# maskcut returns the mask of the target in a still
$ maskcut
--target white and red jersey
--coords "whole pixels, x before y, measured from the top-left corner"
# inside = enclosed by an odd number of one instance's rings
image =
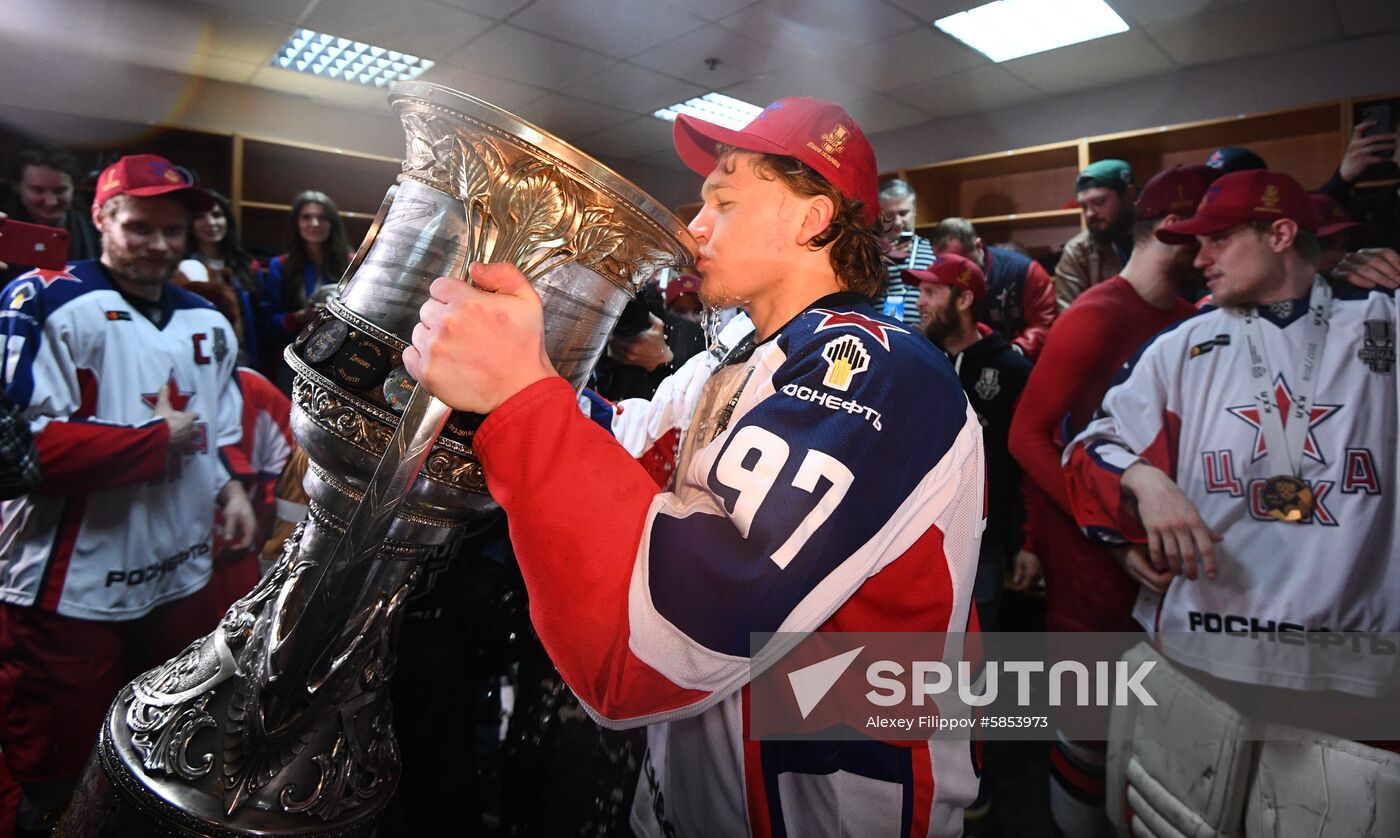
[[[198,590],[209,579],[216,494],[232,475],[247,477],[247,462],[239,451],[241,399],[233,374],[237,349],[231,326],[206,300],[172,286],[165,285],[157,325],[119,292],[100,262],[79,262],[58,271],[35,270],[12,281],[0,296],[0,338],[3,342],[3,380],[8,396],[26,412],[40,453],[44,480],[37,492],[4,505],[0,533],[0,601],[54,611],[68,617],[109,621],[138,618],[158,605]],[[197,413],[201,444],[195,452],[171,457],[168,423],[152,415],[162,386],[167,387],[173,408]]]
[[[579,397],[580,406],[586,415],[610,432],[619,443],[641,462],[660,487],[669,488],[672,484],[681,438],[689,426],[704,387],[713,371],[724,362],[725,358],[751,340],[754,329],[752,322],[745,313],[739,312],[730,319],[707,350],[694,355],[672,374],[662,381],[650,399],[631,398],[614,403],[603,398],[591,390],[585,390]]]
[[[540,381],[495,409],[474,437],[490,489],[507,513],[536,628],[557,669],[594,717],[609,727],[648,725],[648,748],[633,814],[633,829],[642,836],[802,835],[814,816],[846,835],[960,835],[962,815],[977,789],[968,742],[752,742],[744,735],[752,632],[856,631],[961,632],[969,627],[972,584],[983,526],[985,471],[979,424],[947,359],[920,333],[875,313],[859,295],[837,294],[820,301],[750,351],[732,352],[697,393],[671,491],[663,491],[606,429],[584,416],[564,379]]]
[[[1214,309],[1171,327],[1149,342],[1104,399],[1100,414],[1065,450],[1065,473],[1074,516],[1089,537],[1107,544],[1143,543],[1143,529],[1120,495],[1120,476],[1127,467],[1142,460],[1170,474],[1210,528],[1225,537],[1215,548],[1219,566],[1217,579],[1176,577],[1162,597],[1144,591],[1136,614],[1147,629],[1161,634],[1165,651],[1182,662],[1226,679],[1304,689],[1335,689],[1364,693],[1375,689],[1368,675],[1317,670],[1316,661],[1291,664],[1269,651],[1254,663],[1210,659],[1189,636],[1240,632],[1285,639],[1259,648],[1301,645],[1300,632],[1400,632],[1400,564],[1397,560],[1397,380],[1395,363],[1396,301],[1386,293],[1374,292],[1359,298],[1334,300],[1298,475],[1310,486],[1317,505],[1310,521],[1289,524],[1271,518],[1262,500],[1266,480],[1289,472],[1288,457],[1269,451],[1255,398],[1242,309]],[[1260,307],[1259,320],[1276,402],[1287,423],[1305,342],[1307,299]]]
[[[247,367],[237,367],[236,376],[242,400],[241,424],[243,436],[237,446],[247,461],[252,475],[248,492],[258,526],[253,543],[245,553],[260,554],[263,544],[271,534],[277,505],[276,486],[289,459],[295,443],[290,426],[290,400],[273,383],[260,373]],[[219,539],[220,551],[226,549],[225,542]]]

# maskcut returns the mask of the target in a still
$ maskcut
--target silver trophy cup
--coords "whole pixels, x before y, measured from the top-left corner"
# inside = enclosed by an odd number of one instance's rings
[[[216,630],[122,689],[108,714],[93,759],[59,830],[59,835],[368,836],[395,786],[400,765],[387,689],[394,666],[396,632],[424,557],[466,521],[493,509],[471,441],[482,417],[453,412],[409,379],[400,362],[433,277],[462,275],[469,262],[511,261],[522,269],[544,301],[547,350],[558,372],[581,388],[626,301],[661,268],[688,264],[693,243],[681,222],[639,189],[568,144],[480,100],[428,83],[400,83],[389,97],[406,130],[404,167],[333,300],[285,352],[295,373],[293,431],[308,456],[309,511],[271,572],[228,611]]]

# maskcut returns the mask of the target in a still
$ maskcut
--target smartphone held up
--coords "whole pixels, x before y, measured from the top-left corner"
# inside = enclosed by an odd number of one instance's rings
[[[62,229],[4,218],[0,218],[0,263],[53,270],[59,270],[65,267],[69,250],[69,233]]]

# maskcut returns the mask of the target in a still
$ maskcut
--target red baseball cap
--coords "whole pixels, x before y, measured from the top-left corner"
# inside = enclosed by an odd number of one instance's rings
[[[906,269],[902,271],[902,276],[906,283],[918,284],[929,283],[949,286],[956,289],[971,291],[976,302],[982,300],[987,290],[984,272],[976,263],[960,255],[951,253],[943,253],[938,256],[936,262],[927,269]]]
[[[98,180],[94,201],[95,206],[100,207],[113,196],[125,194],[140,197],[169,196],[183,201],[194,212],[204,212],[214,206],[214,199],[205,190],[193,185],[187,173],[157,154],[126,155],[104,170]]]
[[[1319,226],[1318,214],[1305,189],[1293,178],[1281,172],[1257,169],[1233,172],[1221,176],[1208,188],[1193,217],[1173,224],[1160,226],[1155,233],[1160,241],[1170,244],[1188,243],[1194,236],[1215,233],[1254,220],[1273,221],[1284,217],[1295,221],[1301,229],[1315,233]]]
[[[1210,186],[1220,175],[1218,170],[1202,165],[1183,166],[1179,165],[1156,174],[1143,186],[1136,203],[1136,213],[1139,220],[1153,220],[1172,215],[1185,219],[1195,215],[1198,205]]]
[[[1311,193],[1309,197],[1318,213],[1320,220],[1320,224],[1316,232],[1317,237],[1326,237],[1350,229],[1367,226],[1361,222],[1355,221],[1343,206],[1332,197],[1322,193]]]
[[[806,97],[794,97],[776,100],[738,132],[685,115],[676,116],[673,134],[677,153],[685,164],[703,177],[709,175],[716,163],[715,144],[720,143],[749,151],[794,157],[814,169],[848,198],[862,202],[862,217],[868,223],[874,223],[879,215],[876,161],[874,151],[856,121],[840,106],[832,102]]]
[[[682,295],[688,293],[698,295],[700,288],[700,278],[691,274],[682,274],[667,284],[665,292],[665,305],[669,307]]]

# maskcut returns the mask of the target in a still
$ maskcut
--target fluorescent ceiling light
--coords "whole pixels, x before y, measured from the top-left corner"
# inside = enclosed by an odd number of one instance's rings
[[[695,98],[654,112],[654,117],[673,122],[678,114],[692,116],[728,128],[736,130],[742,128],[762,112],[763,108],[719,93],[711,92],[701,97]]]
[[[998,0],[933,22],[937,28],[985,55],[996,63],[1122,32],[1129,30],[1127,23],[1102,0]]]
[[[272,66],[289,69],[323,77],[343,80],[376,87],[385,87],[396,81],[414,79],[433,66],[432,61],[386,48],[305,29],[295,30],[272,61]]]

